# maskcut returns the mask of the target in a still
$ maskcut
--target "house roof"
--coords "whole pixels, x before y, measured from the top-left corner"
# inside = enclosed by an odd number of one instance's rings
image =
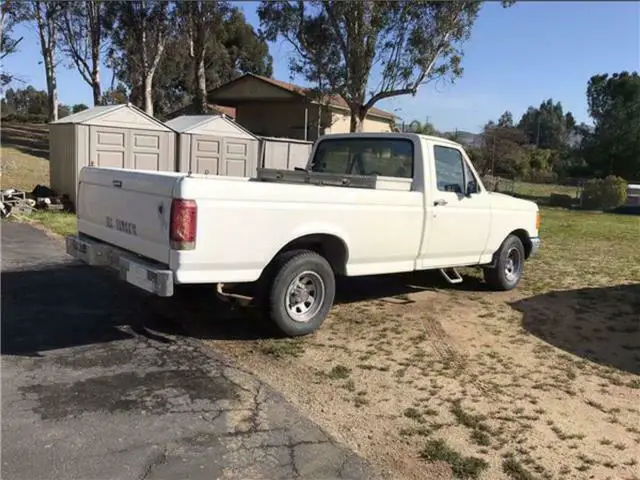
[[[223,114],[233,119],[237,118],[236,117],[236,109],[233,107],[229,107],[215,104],[207,103],[206,108],[208,114]],[[168,114],[168,118],[175,118],[182,115],[188,115],[195,114],[195,109],[193,104],[189,104],[180,108]]]
[[[165,129],[167,128],[164,123],[154,117],[147,114],[144,111],[132,104],[128,103],[127,104],[96,106],[64,117],[49,123],[54,124],[81,124],[121,109],[129,109],[157,124]]]
[[[218,88],[214,90],[214,91],[229,85],[245,78],[251,77],[262,81],[271,85],[287,91],[291,93],[306,97],[311,93],[312,89],[310,88],[300,86],[286,82],[258,75],[252,73],[248,73]],[[341,109],[349,110],[349,106],[342,96],[338,95],[325,95],[320,103],[326,103],[334,107],[337,107]],[[369,110],[368,115],[375,116],[389,120],[395,120],[396,116],[392,113],[373,107]]]
[[[210,111],[214,112],[218,112],[228,116],[229,117],[233,119],[237,118],[236,117],[236,108],[232,107],[224,106],[222,105],[208,104],[207,107]]]

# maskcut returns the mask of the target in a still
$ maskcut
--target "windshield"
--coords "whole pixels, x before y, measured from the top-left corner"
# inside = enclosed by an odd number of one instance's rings
[[[321,140],[317,147],[311,169],[314,172],[341,174],[374,175],[407,178],[412,178],[413,174],[414,158],[413,142],[407,139],[397,138],[388,139],[380,138],[345,138]]]

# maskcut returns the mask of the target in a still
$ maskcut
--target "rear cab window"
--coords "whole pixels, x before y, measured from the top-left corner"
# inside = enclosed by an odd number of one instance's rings
[[[320,141],[316,149],[310,171],[337,174],[372,175],[412,179],[414,171],[414,146],[412,140],[401,138],[346,138],[342,139],[329,139]]]

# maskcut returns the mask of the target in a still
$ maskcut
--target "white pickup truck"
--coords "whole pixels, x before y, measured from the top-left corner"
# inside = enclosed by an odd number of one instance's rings
[[[536,203],[486,191],[462,146],[443,138],[401,133],[326,135],[316,142],[306,169],[286,172],[259,168],[257,178],[243,178],[86,167],[81,171],[77,209],[78,234],[66,238],[67,253],[91,265],[116,268],[124,281],[160,296],[173,296],[174,285],[211,284],[222,294],[222,285],[256,282],[258,303],[283,334],[305,335],[319,328],[333,305],[336,275],[354,276],[437,269],[453,284],[462,281],[454,267],[478,266],[484,269],[485,281],[495,290],[513,289],[522,277],[524,261],[538,250],[540,216]]]

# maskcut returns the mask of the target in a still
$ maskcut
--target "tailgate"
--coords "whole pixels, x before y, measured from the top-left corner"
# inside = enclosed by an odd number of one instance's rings
[[[151,172],[86,167],[81,171],[77,205],[78,231],[85,234],[121,248],[166,264],[169,264],[170,250],[169,228],[171,204],[173,192],[182,175],[177,173]]]

